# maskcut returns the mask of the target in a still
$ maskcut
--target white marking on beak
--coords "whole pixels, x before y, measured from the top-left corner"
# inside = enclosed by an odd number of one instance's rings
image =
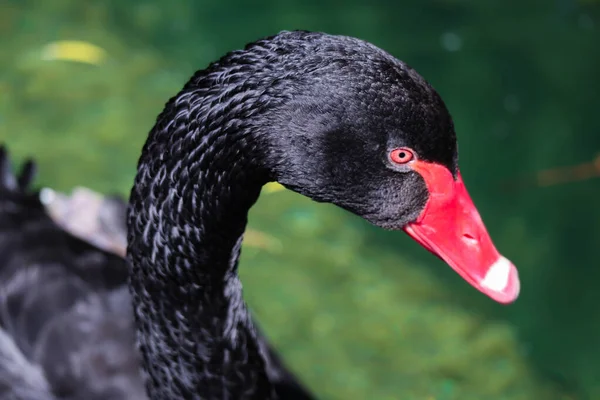
[[[502,256],[491,266],[483,279],[480,284],[481,286],[496,292],[503,292],[506,288],[509,282],[509,278],[512,264],[509,260]]]

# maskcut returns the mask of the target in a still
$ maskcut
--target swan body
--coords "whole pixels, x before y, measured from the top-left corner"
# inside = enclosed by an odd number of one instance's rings
[[[13,400],[81,399],[144,400],[148,398],[145,392],[138,353],[135,348],[135,329],[130,295],[127,289],[127,261],[120,256],[120,236],[123,230],[125,205],[117,198],[100,199],[98,195],[82,188],[75,191],[71,198],[45,188],[40,192],[29,189],[35,173],[35,164],[27,162],[19,176],[14,176],[6,150],[0,147],[0,399]],[[267,361],[266,369],[280,398],[295,400],[308,400],[313,398],[287,369],[263,336],[259,335],[259,343]],[[84,222],[94,219],[92,226],[98,229],[93,233],[81,226],[74,227],[69,217]],[[86,212],[75,207],[85,205],[97,206]],[[57,197],[49,208],[49,196]]]
[[[467,192],[458,167],[456,136],[450,115],[438,93],[410,67],[379,48],[355,38],[299,31],[283,33],[251,43],[242,50],[231,52],[194,75],[178,94],[169,100],[156,121],[141,152],[127,212],[127,261],[71,236],[53,223],[38,203],[27,196],[26,178],[10,178],[1,193],[0,238],[0,281],[6,314],[1,318],[4,342],[15,342],[3,347],[2,371],[21,369],[22,380],[4,385],[5,398],[15,398],[28,384],[48,398],[253,399],[311,398],[285,368],[257,328],[245,304],[237,269],[248,213],[265,183],[275,181],[316,201],[333,203],[383,228],[404,231],[451,266],[472,285],[496,301],[508,303],[517,299],[519,283],[515,267],[497,252]],[[41,244],[32,239],[38,229],[47,232]]]

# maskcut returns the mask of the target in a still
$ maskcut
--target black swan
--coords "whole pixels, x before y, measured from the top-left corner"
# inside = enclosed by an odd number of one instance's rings
[[[295,30],[262,39],[230,53],[195,74],[182,90],[166,104],[143,148],[127,211],[129,294],[123,287],[125,269],[122,258],[102,251],[61,231],[47,216],[36,195],[26,192],[32,169],[29,165],[18,179],[3,171],[4,184],[0,192],[0,294],[2,298],[0,345],[0,398],[30,399],[70,398],[233,399],[292,399],[281,387],[310,398],[286,371],[257,330],[243,300],[237,265],[248,212],[266,182],[276,181],[319,202],[331,202],[385,229],[402,230],[442,259],[472,285],[498,302],[509,303],[518,298],[519,282],[515,267],[497,252],[465,188],[457,164],[457,145],[452,119],[437,92],[411,68],[375,46],[355,38]],[[43,250],[30,245],[43,236]],[[137,333],[138,353],[133,351],[134,328]]]

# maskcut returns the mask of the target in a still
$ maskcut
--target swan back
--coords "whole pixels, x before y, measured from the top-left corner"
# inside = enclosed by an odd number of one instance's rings
[[[29,162],[17,178],[13,175],[6,152],[1,149],[0,154],[0,399],[145,399],[136,350],[130,298],[125,286],[127,269],[124,259],[94,247],[62,230],[47,214],[38,194],[28,189],[34,171]]]

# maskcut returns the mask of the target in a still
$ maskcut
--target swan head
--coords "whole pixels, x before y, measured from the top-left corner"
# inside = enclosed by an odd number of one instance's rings
[[[282,99],[265,118],[269,131],[266,147],[272,178],[287,187],[320,202],[331,202],[385,229],[402,230],[424,247],[442,259],[474,287],[500,303],[510,303],[518,297],[520,286],[516,267],[497,251],[476,208],[469,195],[459,170],[456,135],[451,117],[441,97],[415,70],[377,47],[354,38],[300,33],[283,33],[279,40],[288,40],[297,45],[284,62],[294,65],[288,69],[288,78],[279,79],[275,85],[278,95]]]

